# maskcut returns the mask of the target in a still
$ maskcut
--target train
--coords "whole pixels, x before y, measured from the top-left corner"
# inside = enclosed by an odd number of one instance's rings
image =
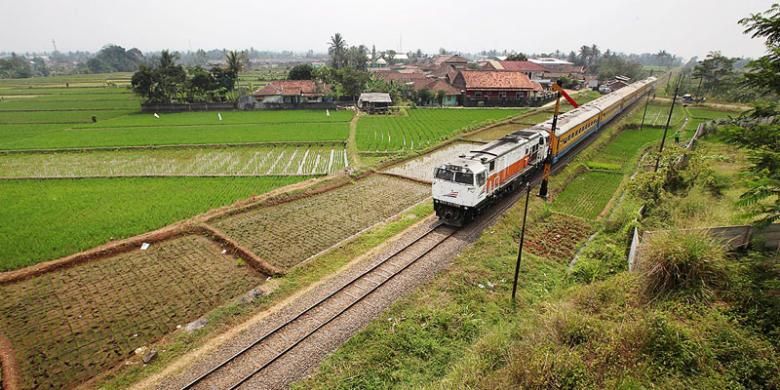
[[[552,119],[536,125],[513,132],[480,148],[458,156],[450,161],[435,168],[432,184],[432,197],[436,214],[443,223],[454,226],[462,226],[470,221],[496,200],[526,183],[541,168],[549,157],[554,165],[591,135],[597,132],[619,114],[643,97],[653,92],[657,79],[650,77],[626,86],[567,112],[559,115],[552,144],[550,134]]]

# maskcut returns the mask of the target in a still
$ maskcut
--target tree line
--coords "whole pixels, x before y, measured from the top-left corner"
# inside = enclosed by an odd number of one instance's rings
[[[157,62],[149,65],[141,64],[138,71],[134,73],[131,79],[131,87],[133,91],[144,99],[144,103],[162,104],[173,103],[224,102],[235,101],[239,96],[235,91],[239,76],[239,72],[243,69],[245,61],[243,52],[231,51],[225,55],[226,66],[214,66],[207,70],[200,66],[185,67],[177,63],[178,54],[163,50]]]

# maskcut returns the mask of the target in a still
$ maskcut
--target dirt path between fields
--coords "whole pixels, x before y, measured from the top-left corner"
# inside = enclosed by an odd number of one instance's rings
[[[359,153],[356,141],[356,137],[357,127],[360,115],[358,111],[353,117],[349,125],[349,133],[346,148],[349,160],[350,160],[353,167],[359,168],[361,164]]]

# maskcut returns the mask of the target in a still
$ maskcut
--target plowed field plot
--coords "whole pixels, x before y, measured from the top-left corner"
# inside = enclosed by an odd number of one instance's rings
[[[369,227],[390,217],[426,198],[430,192],[429,186],[402,179],[376,175],[328,192],[271,207],[263,207],[215,220],[211,223],[244,246],[274,265],[283,269],[289,268]]]
[[[532,253],[538,256],[558,261],[565,261],[570,259],[574,254],[578,245],[592,232],[592,227],[584,221],[565,215],[554,213],[545,221],[538,222],[529,227],[526,232],[525,243],[525,247]]]
[[[139,347],[147,345],[164,335],[261,283],[264,277],[231,256],[221,254],[222,248],[204,237],[189,235],[154,244],[144,252],[138,249],[63,270],[50,272],[33,278],[0,287],[0,331],[12,341],[22,373],[24,388],[61,388],[70,387],[112,367]]]
[[[452,144],[422,156],[389,168],[387,172],[400,175],[429,181],[433,181],[433,169],[447,162],[460,155],[479,148],[480,144],[464,143],[454,143]]]
[[[358,149],[362,152],[395,152],[421,150],[444,141],[459,131],[469,128],[475,128],[490,121],[503,119],[520,114],[528,109],[519,108],[515,110],[499,109],[419,109],[409,110],[407,116],[373,116],[361,117],[358,123],[356,138]]]
[[[598,215],[602,212],[622,181],[623,177],[622,173],[618,172],[609,172],[591,171],[579,175],[571,182],[567,186],[555,199],[552,207],[557,211],[586,219],[596,219]]]
[[[347,160],[343,144],[306,144],[286,146],[259,146],[216,148],[176,148],[73,152],[45,153],[20,153],[0,154],[0,178],[64,178],[87,177],[144,176],[292,176],[303,175],[307,176],[326,175],[344,168]]]

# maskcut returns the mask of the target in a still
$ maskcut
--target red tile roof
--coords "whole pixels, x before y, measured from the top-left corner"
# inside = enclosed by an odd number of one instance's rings
[[[436,80],[425,85],[427,86],[425,87],[435,93],[440,90],[445,91],[446,96],[460,95],[461,91],[457,88],[454,87],[446,82],[442,80]]]
[[[545,72],[546,70],[543,66],[529,61],[499,61],[500,65],[502,66],[503,70],[511,71],[528,72]]]
[[[526,90],[541,91],[542,87],[539,83],[532,81],[524,74],[520,72],[510,71],[474,70],[464,70],[460,72],[464,80],[466,89],[489,90],[499,90],[503,89],[518,90]]]
[[[286,96],[322,96],[330,92],[330,87],[325,84],[319,84],[312,80],[278,80],[276,81],[272,81],[264,87],[259,89],[254,92],[254,96],[262,97],[263,96],[273,96],[277,95]]]

